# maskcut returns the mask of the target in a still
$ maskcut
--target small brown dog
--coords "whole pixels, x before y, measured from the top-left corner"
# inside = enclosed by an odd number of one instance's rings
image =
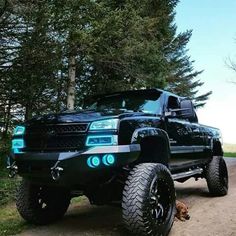
[[[176,201],[176,211],[177,211],[175,215],[176,218],[182,221],[188,220],[190,219],[190,215],[188,213],[188,208],[184,203],[177,200]]]

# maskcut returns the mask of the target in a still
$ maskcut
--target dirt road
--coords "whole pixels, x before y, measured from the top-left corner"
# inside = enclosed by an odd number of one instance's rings
[[[185,202],[189,207],[191,218],[190,220],[185,222],[175,221],[171,231],[170,236],[236,236],[236,158],[226,158],[229,169],[230,177],[230,183],[229,194],[224,197],[213,198],[209,196],[205,180],[200,180],[196,182],[192,179],[183,184],[176,183],[177,198]],[[70,236],[79,235],[86,236],[113,235],[117,236],[120,235],[124,236],[129,235],[122,225],[121,210],[116,207],[98,207],[90,206],[85,198],[81,203],[78,203],[71,206],[63,220],[53,225],[33,228],[22,233],[21,236],[49,236],[53,235],[62,236],[66,235]]]

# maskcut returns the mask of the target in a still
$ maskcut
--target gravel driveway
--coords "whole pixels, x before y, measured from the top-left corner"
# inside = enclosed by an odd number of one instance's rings
[[[205,180],[200,180],[196,182],[194,179],[189,180],[183,184],[176,183],[177,199],[183,201],[188,205],[191,218],[190,220],[185,222],[175,221],[171,231],[170,236],[236,236],[236,158],[226,158],[229,169],[230,178],[229,193],[226,197],[217,197],[213,198],[209,196]],[[76,235],[92,236],[107,235],[119,235],[126,236],[130,234],[122,226],[121,211],[118,207],[107,206],[99,207],[91,206],[86,199],[83,199],[81,203],[74,204],[71,206],[63,220],[53,225],[37,227],[27,230],[20,234],[22,236],[49,236],[53,235],[62,236],[67,235],[71,236]]]

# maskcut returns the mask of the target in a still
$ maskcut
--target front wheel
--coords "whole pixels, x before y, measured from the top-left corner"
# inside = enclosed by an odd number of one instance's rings
[[[208,165],[206,169],[206,179],[209,191],[212,195],[217,196],[223,196],[227,194],[228,190],[228,173],[226,164],[224,160],[221,156],[214,156],[210,163]]]
[[[70,203],[70,194],[67,190],[59,188],[54,187],[42,186],[34,184],[27,180],[23,179],[18,189],[16,199],[16,203],[17,209],[21,216],[27,221],[34,224],[38,225],[42,225],[51,223],[62,218],[67,210]]]
[[[124,188],[122,205],[124,222],[127,228],[137,235],[167,235],[173,225],[175,209],[175,193],[174,182],[168,169],[163,164],[144,163],[138,165],[131,171]]]

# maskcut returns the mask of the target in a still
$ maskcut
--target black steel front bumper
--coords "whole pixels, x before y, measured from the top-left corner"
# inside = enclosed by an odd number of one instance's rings
[[[105,178],[109,178],[115,171],[135,161],[139,157],[140,151],[140,144],[133,144],[129,145],[103,146],[92,147],[86,150],[75,152],[49,152],[45,153],[35,152],[28,152],[12,155],[18,169],[18,174],[23,177],[35,182],[45,184],[52,184],[61,185],[69,187],[76,186],[85,185],[101,181]],[[87,163],[88,158],[92,156],[98,156],[102,161],[102,157],[107,154],[112,154],[115,158],[114,164],[107,166],[101,161],[99,166],[95,168],[91,168]],[[57,174],[59,174],[58,178],[54,178]]]

